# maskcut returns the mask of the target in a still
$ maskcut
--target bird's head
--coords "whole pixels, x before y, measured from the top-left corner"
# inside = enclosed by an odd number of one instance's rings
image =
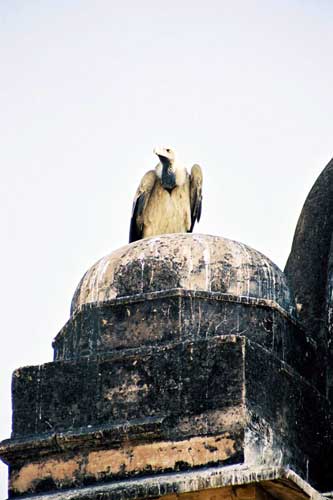
[[[162,164],[167,163],[172,165],[175,162],[176,156],[175,150],[170,147],[155,147],[153,152],[158,156]]]

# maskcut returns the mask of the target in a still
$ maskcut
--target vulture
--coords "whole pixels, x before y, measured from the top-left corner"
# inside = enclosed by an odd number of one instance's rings
[[[147,172],[142,179],[134,198],[130,226],[129,243],[148,237],[167,233],[192,232],[195,222],[200,220],[202,200],[202,172],[200,166],[196,164],[191,168],[191,174],[188,173],[185,167],[179,160],[174,150],[168,147],[156,147],[153,152],[159,157],[159,162],[155,169]]]

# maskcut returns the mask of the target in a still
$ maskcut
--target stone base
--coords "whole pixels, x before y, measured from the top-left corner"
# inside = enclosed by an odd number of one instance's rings
[[[0,455],[10,466],[10,493],[12,497],[111,482],[142,476],[242,463],[249,467],[290,465],[298,474],[312,484],[328,490],[332,481],[327,457],[331,456],[327,400],[292,368],[264,348],[241,336],[229,335],[152,347],[146,347],[75,361],[60,361],[36,367],[27,367],[17,370],[13,377],[13,437],[1,444]]]
[[[234,467],[230,466],[221,468],[209,468],[201,471],[189,472],[184,472],[180,474],[169,474],[117,482],[112,484],[97,485],[90,487],[76,488],[56,493],[28,496],[32,500],[142,500],[146,499],[183,500],[323,500],[322,496],[305,481],[289,468],[267,468],[238,466]]]

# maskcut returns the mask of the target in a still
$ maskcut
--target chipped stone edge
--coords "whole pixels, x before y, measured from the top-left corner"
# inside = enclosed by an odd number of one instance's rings
[[[305,499],[316,500],[324,500],[323,496],[289,467],[250,467],[242,465],[237,466],[214,467],[194,471],[159,475],[100,485],[80,488],[39,495],[20,496],[21,499],[28,498],[32,500],[126,500],[157,498],[172,494],[177,495],[210,489],[255,484],[261,484],[265,489],[265,483],[272,491],[275,482],[281,482],[285,489],[296,489]]]
[[[0,458],[7,464],[14,464],[17,460],[17,456],[19,453],[19,460],[33,456],[35,459],[37,455],[45,455],[54,452],[60,452],[89,446],[98,444],[99,441],[103,443],[103,446],[121,443],[130,438],[137,441],[143,440],[148,441],[161,438],[162,426],[167,417],[163,416],[149,417],[142,419],[136,419],[112,425],[108,424],[104,425],[82,427],[72,431],[53,433],[44,433],[36,436],[30,437],[3,440],[0,444]]]

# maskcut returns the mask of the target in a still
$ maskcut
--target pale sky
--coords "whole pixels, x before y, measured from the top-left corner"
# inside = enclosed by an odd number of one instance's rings
[[[195,231],[239,240],[262,252],[283,268],[289,252],[295,225],[306,196],[316,178],[333,155],[333,2],[329,0],[167,0],[116,1],[112,0],[1,0],[0,5],[0,137],[1,193],[0,197],[2,284],[1,290],[2,330],[0,397],[0,439],[9,438],[11,430],[10,384],[12,371],[17,367],[47,362],[52,359],[51,342],[68,318],[71,298],[82,275],[97,259],[127,243],[130,214],[133,196],[142,175],[157,164],[152,151],[156,144],[172,145],[190,167],[195,161],[202,166],[204,174],[204,194],[202,219]],[[6,498],[6,467],[0,466],[0,498]]]

